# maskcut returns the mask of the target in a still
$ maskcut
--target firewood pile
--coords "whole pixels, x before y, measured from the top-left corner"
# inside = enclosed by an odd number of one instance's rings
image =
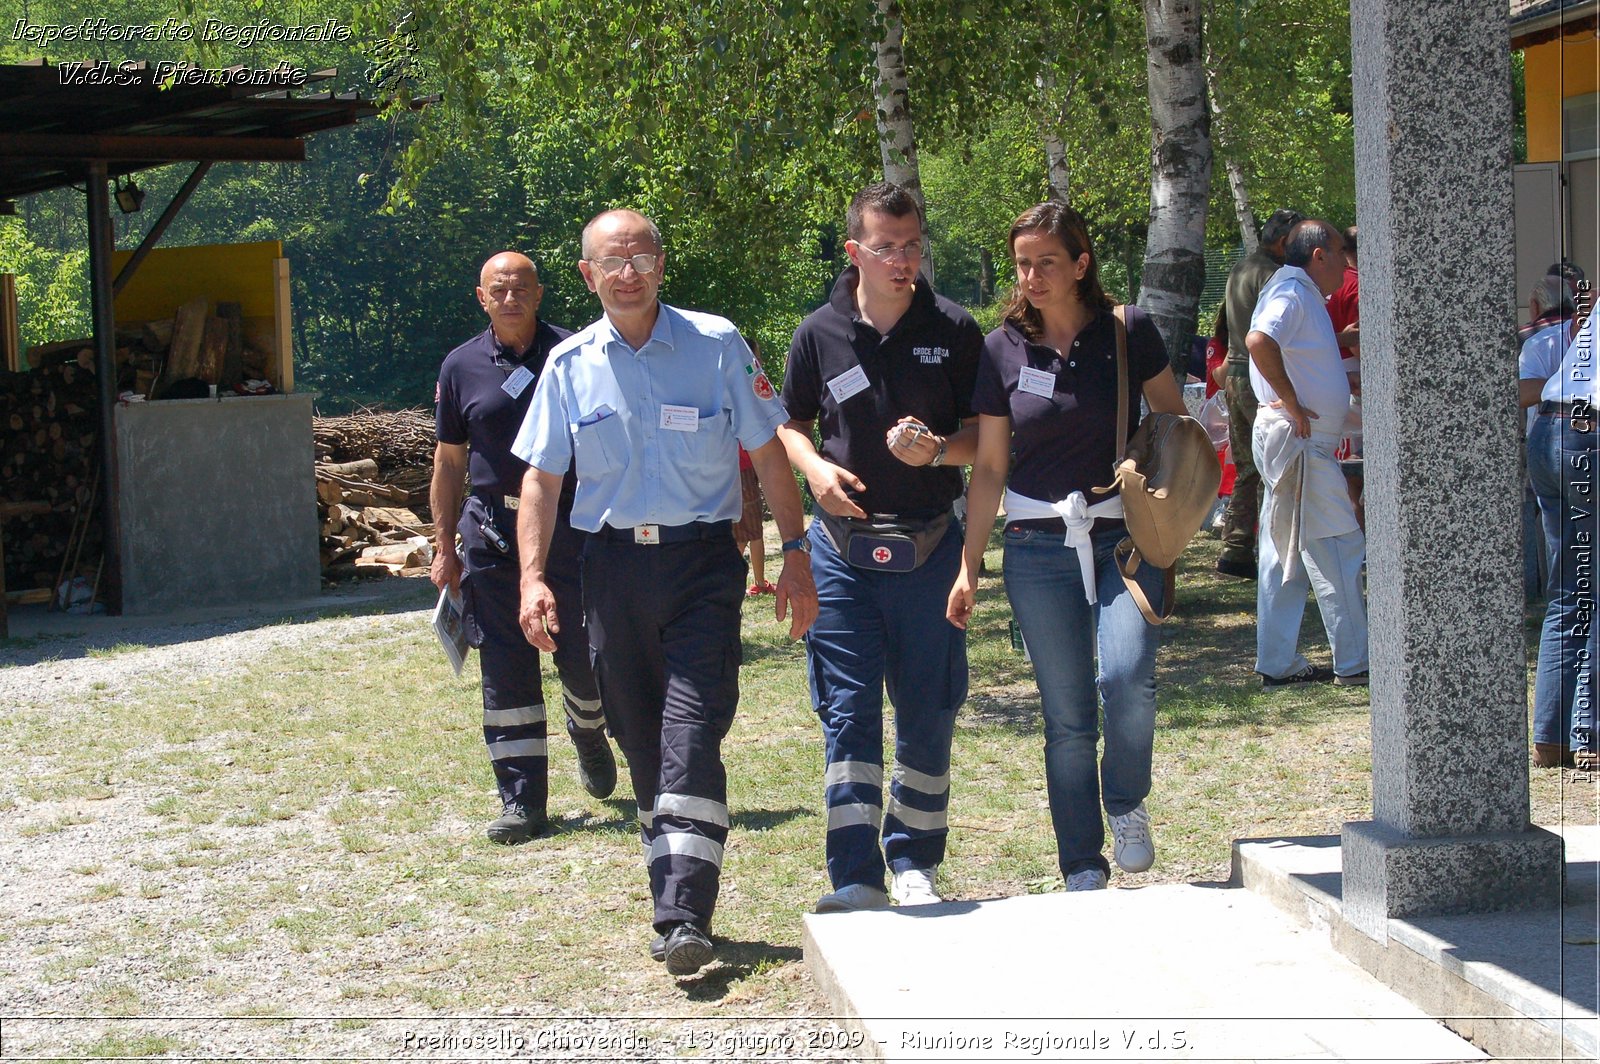
[[[343,416],[314,418],[313,433],[317,458],[316,475],[324,578],[330,580],[380,575],[425,576],[431,563],[433,528],[428,499],[435,439],[433,416],[421,408],[394,412],[366,410]]]
[[[103,548],[99,521],[77,520],[80,508],[92,505],[97,465],[98,407],[96,377],[72,360],[27,373],[0,373],[0,499],[11,503],[44,502],[49,512],[13,518],[5,523],[5,587],[12,592],[54,588],[62,578],[85,574],[92,578]],[[74,559],[67,554],[70,547],[79,567],[64,573]],[[78,538],[73,536],[75,524],[80,525]]]
[[[166,395],[178,382],[198,380],[230,391],[243,381],[266,379],[273,342],[269,326],[260,319],[244,319],[238,302],[218,302],[214,314],[205,298],[197,298],[179,307],[172,318],[145,322],[118,323],[115,335],[115,360],[118,370],[118,392],[131,391],[151,399],[185,397],[183,391]],[[81,338],[31,346],[26,355],[29,366],[37,369],[75,363],[81,370],[94,371],[93,338]]]

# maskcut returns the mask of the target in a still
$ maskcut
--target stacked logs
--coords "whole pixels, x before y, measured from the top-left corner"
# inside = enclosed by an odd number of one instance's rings
[[[44,502],[50,507],[46,513],[7,520],[4,530],[5,586],[10,592],[54,588],[61,577],[92,575],[103,549],[100,522],[87,521],[86,542],[73,545],[79,569],[65,574],[66,552],[79,508],[91,505],[97,465],[98,407],[96,376],[79,367],[75,352],[69,359],[56,361],[32,372],[0,373],[0,499],[15,503]]]
[[[424,410],[416,409],[393,412],[366,410],[350,415],[312,419],[317,459],[316,473],[324,579],[331,580],[373,575],[425,576],[431,561],[432,522],[427,504],[434,444],[433,417]]]
[[[206,389],[168,396],[168,391],[181,381],[198,381],[230,391],[243,381],[267,378],[272,339],[261,319],[244,319],[238,302],[218,302],[213,314],[206,299],[198,298],[180,306],[173,318],[116,325],[115,361],[118,371],[118,393],[128,391],[150,398],[203,396]],[[27,364],[36,369],[72,363],[89,373],[94,371],[93,338],[81,338],[32,346],[26,353]]]

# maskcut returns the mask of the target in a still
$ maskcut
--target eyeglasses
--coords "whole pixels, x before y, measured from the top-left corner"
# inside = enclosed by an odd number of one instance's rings
[[[588,260],[606,276],[610,277],[621,273],[630,263],[637,274],[646,275],[654,272],[658,266],[659,256],[652,254],[637,254],[630,257],[608,256]]]
[[[901,247],[887,246],[880,248],[873,248],[857,243],[858,248],[867,252],[880,261],[891,262],[898,260],[910,263],[919,261],[923,252],[923,245],[918,241],[912,241]]]

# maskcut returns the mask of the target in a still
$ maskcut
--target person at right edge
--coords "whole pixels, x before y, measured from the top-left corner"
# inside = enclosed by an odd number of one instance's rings
[[[794,467],[804,474],[816,506],[808,537],[820,612],[806,639],[810,691],[825,739],[826,864],[833,889],[815,906],[818,913],[885,908],[885,869],[893,870],[892,896],[901,906],[939,902],[935,875],[947,849],[950,754],[956,714],[969,689],[965,633],[945,620],[943,599],[959,565],[961,533],[951,506],[964,492],[958,465],[970,463],[975,437],[971,393],[982,341],[980,328],[961,307],[935,294],[921,273],[921,214],[916,200],[898,185],[880,181],[860,190],[848,208],[845,250],[852,263],[837,280],[828,303],[803,320],[792,341],[782,398],[790,420],[778,430]],[[885,687],[896,716],[895,760],[887,807],[883,805]],[[812,427],[820,420],[820,451]]]
[[[1596,381],[1596,316],[1592,312],[1539,392],[1536,418],[1528,438],[1528,463],[1550,559],[1549,597],[1540,637],[1534,692],[1533,736],[1538,767],[1559,767],[1570,754],[1577,769],[1600,768],[1597,746],[1594,669],[1600,658],[1600,627],[1594,623],[1595,592],[1593,558],[1600,532],[1594,505],[1600,485],[1600,456],[1597,452],[1596,401],[1600,401]]]
[[[1224,387],[1229,413],[1229,443],[1235,468],[1234,488],[1226,510],[1222,549],[1215,570],[1224,576],[1255,580],[1258,569],[1257,529],[1262,493],[1261,479],[1252,459],[1252,437],[1258,399],[1251,383],[1246,335],[1261,291],[1283,262],[1284,244],[1291,229],[1303,219],[1301,213],[1281,208],[1268,218],[1261,231],[1258,248],[1235,263],[1227,279],[1225,303],[1229,334]]]
[[[1028,209],[1014,222],[1009,240],[1018,279],[1000,327],[987,336],[974,397],[980,435],[968,495],[968,524],[961,570],[948,595],[948,619],[965,629],[974,608],[979,569],[1005,486],[1004,580],[1008,597],[1033,663],[1044,717],[1046,783],[1060,866],[1067,891],[1099,890],[1108,885],[1101,803],[1112,827],[1114,859],[1122,871],[1143,872],[1154,864],[1154,843],[1145,801],[1151,786],[1156,707],[1154,674],[1160,631],[1144,617],[1120,575],[1114,548],[1126,535],[1120,495],[1098,496],[1092,489],[1111,483],[1117,454],[1118,322],[1098,279],[1097,264],[1082,215],[1064,203],[1052,201]],[[1186,409],[1157,329],[1138,307],[1128,306],[1126,312],[1129,436],[1137,429],[1141,394],[1153,412],[1184,414]],[[1134,577],[1155,610],[1163,608],[1163,572],[1142,561]],[[1104,759],[1096,763],[1101,702],[1105,721]]]

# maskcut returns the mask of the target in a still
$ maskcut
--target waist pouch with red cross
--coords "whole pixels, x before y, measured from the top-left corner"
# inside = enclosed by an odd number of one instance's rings
[[[921,566],[941,542],[954,516],[948,510],[934,517],[922,519],[876,515],[866,520],[834,516],[818,507],[816,512],[829,539],[837,552],[852,566],[866,571],[909,572]]]

